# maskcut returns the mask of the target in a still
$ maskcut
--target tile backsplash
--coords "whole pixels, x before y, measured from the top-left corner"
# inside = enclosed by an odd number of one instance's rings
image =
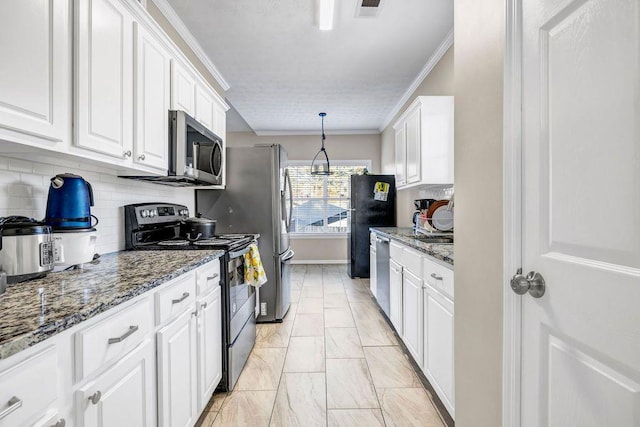
[[[40,219],[44,217],[50,178],[58,174],[67,172],[80,175],[92,184],[95,202],[92,212],[99,219],[97,247],[97,253],[107,253],[124,249],[124,229],[123,206],[131,203],[148,202],[170,202],[186,205],[192,214],[194,210],[194,190],[187,188],[177,188],[118,178],[115,171],[83,163],[83,161],[63,161],[51,160],[57,164],[40,163],[0,156],[0,216],[21,215]]]

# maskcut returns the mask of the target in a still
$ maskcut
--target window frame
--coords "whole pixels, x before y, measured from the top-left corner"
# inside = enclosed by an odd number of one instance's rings
[[[316,233],[302,232],[290,232],[289,235],[290,239],[325,239],[346,238],[351,233],[347,232],[320,232]],[[343,160],[330,160],[330,166],[356,166],[363,165],[371,174],[371,167],[372,161],[369,159]],[[308,160],[287,160],[287,167],[292,166],[306,166],[311,167],[311,162]],[[327,188],[325,185],[323,199],[325,200],[329,198],[327,192]]]

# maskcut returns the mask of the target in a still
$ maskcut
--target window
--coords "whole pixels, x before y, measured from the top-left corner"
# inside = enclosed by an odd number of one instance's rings
[[[310,174],[310,161],[289,161],[288,168],[291,179],[293,203],[293,209],[291,225],[291,233],[298,234],[348,233],[350,229],[349,219],[350,197],[350,175],[355,174],[362,174],[365,169],[370,169],[370,161],[366,160],[359,161],[331,161],[331,175],[326,176]]]

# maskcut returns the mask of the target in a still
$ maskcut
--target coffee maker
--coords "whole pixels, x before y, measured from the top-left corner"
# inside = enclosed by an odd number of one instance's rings
[[[416,210],[413,214],[413,218],[412,221],[415,228],[418,223],[418,218],[422,213],[424,211],[428,210],[432,203],[436,201],[435,199],[415,199],[414,204]]]

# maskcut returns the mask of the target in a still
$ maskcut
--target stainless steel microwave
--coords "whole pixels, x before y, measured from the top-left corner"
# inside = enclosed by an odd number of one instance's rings
[[[184,111],[169,110],[169,139],[168,168],[166,176],[122,176],[126,178],[147,181],[160,184],[180,187],[189,186],[223,185],[224,152],[222,139]]]

